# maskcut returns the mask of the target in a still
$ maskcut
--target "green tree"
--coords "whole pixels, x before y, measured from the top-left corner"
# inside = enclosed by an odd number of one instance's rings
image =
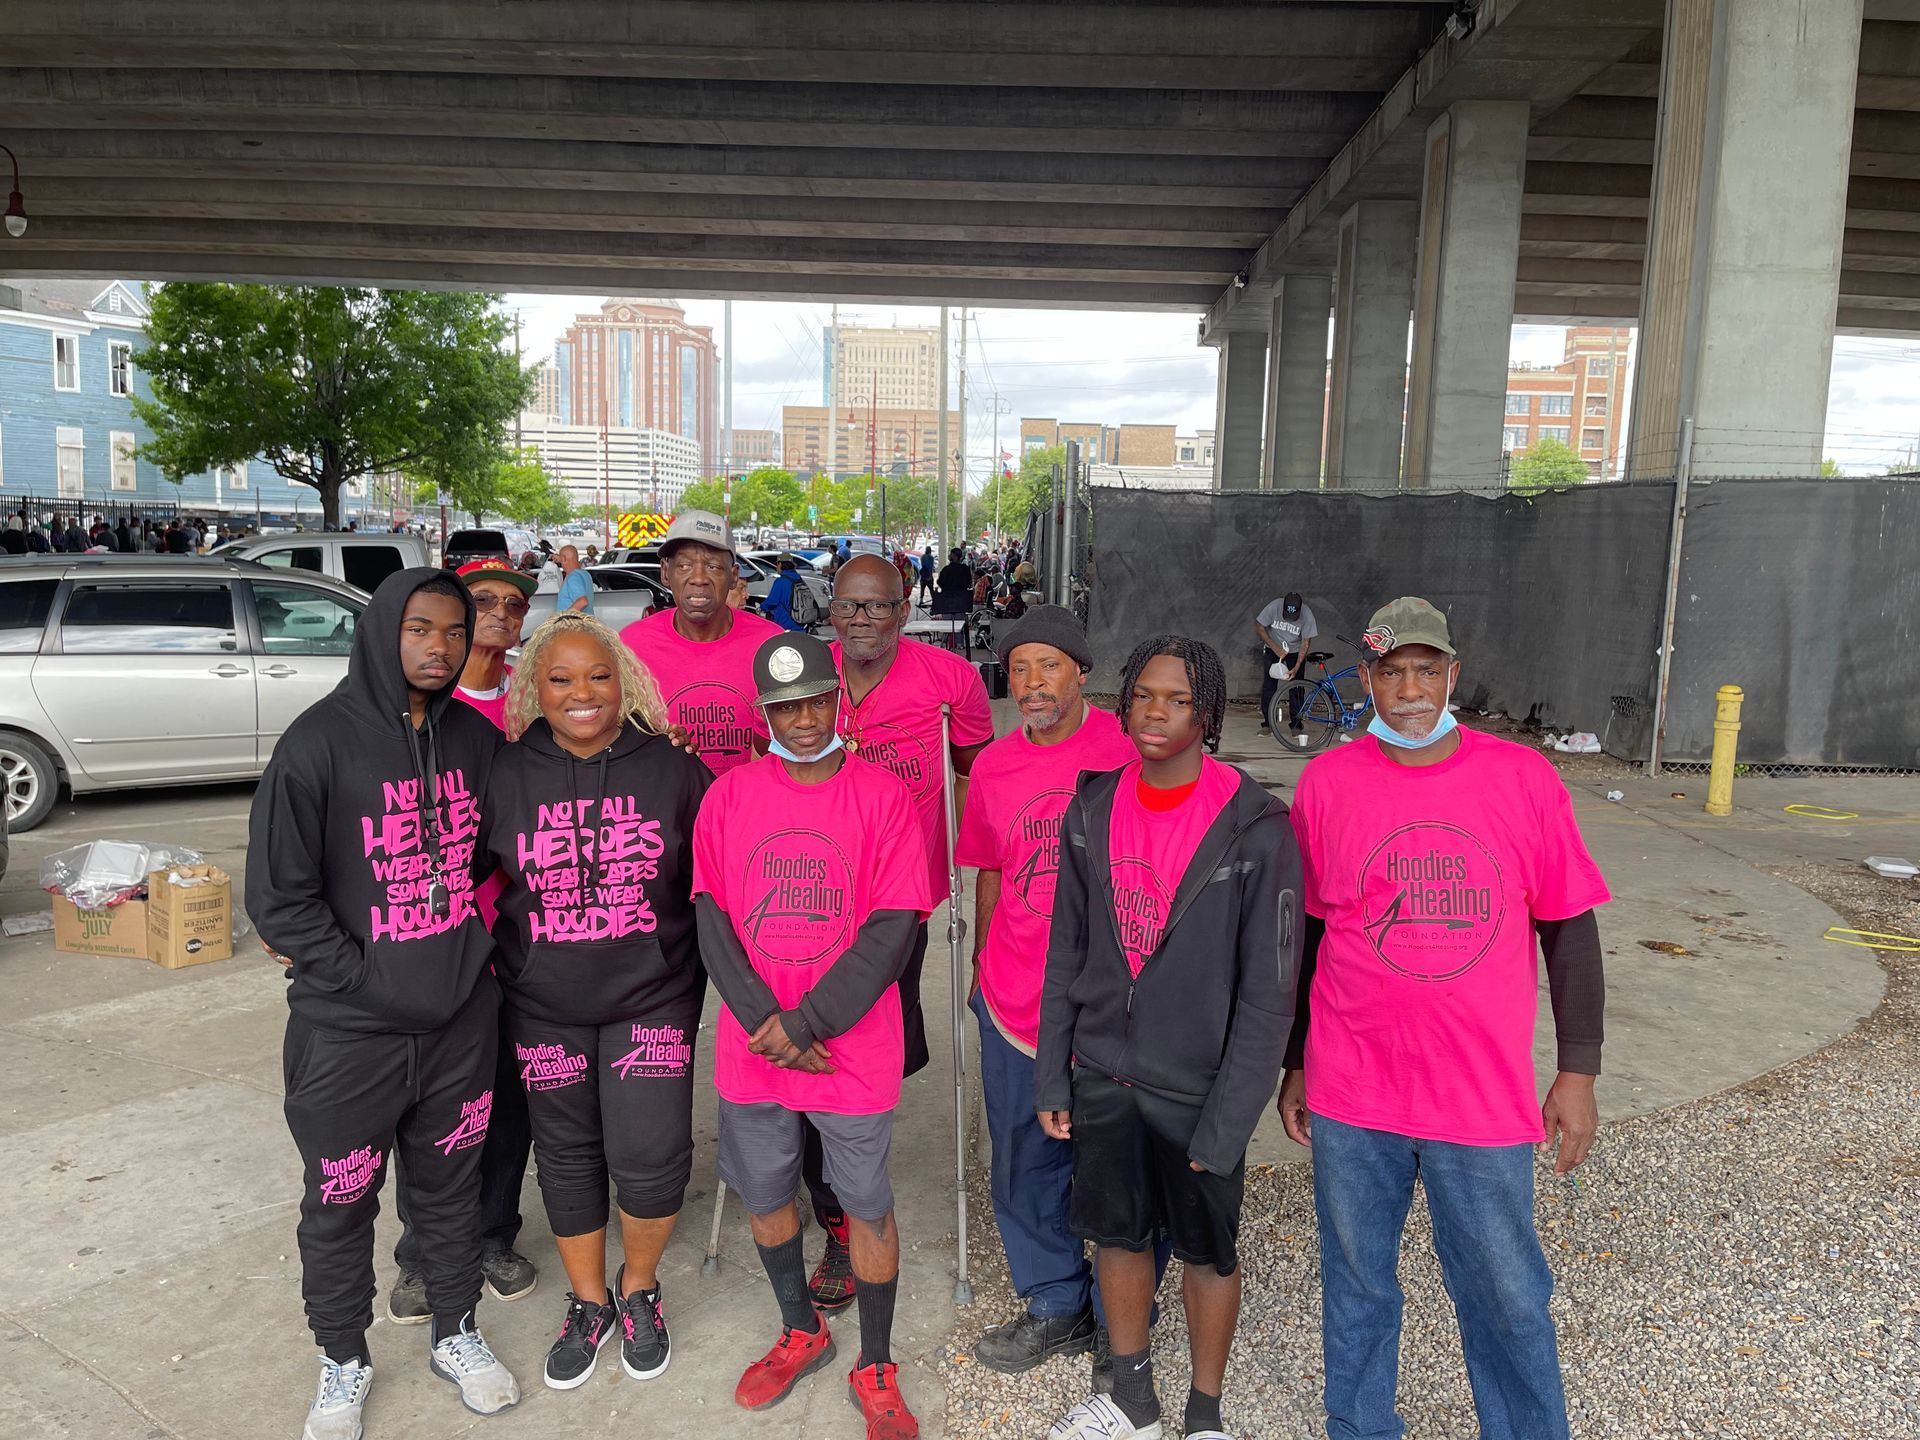
[[[1065,446],[1030,449],[1022,457],[1020,468],[1009,480],[999,473],[989,479],[980,497],[973,502],[970,511],[970,521],[977,516],[984,524],[992,524],[996,513],[1004,531],[1017,536],[1024,530],[1028,513],[1045,507],[1052,493],[1052,467],[1065,465]]]
[[[1513,490],[1529,493],[1585,483],[1589,478],[1584,462],[1564,443],[1548,435],[1536,441],[1525,453],[1512,459],[1509,474],[1509,485]]]
[[[568,491],[545,472],[535,452],[522,450],[517,456],[501,456],[493,472],[493,510],[517,524],[537,528],[558,526],[573,517],[574,504]]]
[[[1822,478],[1838,478],[1842,476],[1843,472],[1838,462],[1831,458],[1825,458],[1820,463],[1817,474]]]
[[[503,344],[510,325],[491,295],[320,287],[169,283],[153,292],[147,345],[134,359],[151,382],[152,400],[133,399],[133,410],[154,435],[140,450],[171,480],[258,456],[285,478],[317,489],[326,526],[338,527],[340,489],[347,481],[377,472],[398,471],[438,486],[497,460],[508,423],[526,399],[532,383]]]
[[[697,482],[688,486],[681,498],[677,510],[704,510],[724,515],[726,508],[725,501],[726,481],[718,479]]]

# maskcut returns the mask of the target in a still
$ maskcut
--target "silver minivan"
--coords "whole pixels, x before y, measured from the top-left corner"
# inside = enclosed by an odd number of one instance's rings
[[[413,534],[351,531],[343,532],[295,532],[250,536],[221,547],[215,554],[222,558],[246,559],[275,568],[301,570],[343,581],[370,595],[387,576],[400,570],[434,564],[426,540]]]
[[[345,678],[354,632],[368,599],[358,589],[299,565],[277,569],[220,555],[205,557],[107,555],[0,560],[0,784],[11,829],[18,834],[45,819],[63,785],[73,793],[258,777],[290,722]]]

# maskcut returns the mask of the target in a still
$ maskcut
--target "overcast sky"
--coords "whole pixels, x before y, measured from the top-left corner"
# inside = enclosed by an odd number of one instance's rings
[[[1017,452],[1015,429],[1022,415],[1107,423],[1171,423],[1183,434],[1213,427],[1215,350],[1196,345],[1196,315],[973,308],[969,310],[968,471],[978,484],[994,455],[992,396],[996,390],[1008,413],[1001,419],[1000,448]],[[1825,452],[1849,470],[1876,473],[1911,456],[1920,430],[1920,342],[1843,337],[1836,339]],[[734,303],[733,421],[737,428],[780,429],[782,406],[821,404],[821,331],[831,323],[829,306],[778,302]],[[521,312],[523,350],[530,359],[547,356],[576,314],[596,311],[606,297],[514,294],[506,302]],[[919,307],[842,306],[843,324],[938,325],[938,309]],[[1563,330],[1541,326],[1513,330],[1514,360],[1557,364],[1562,354]],[[722,330],[722,301],[682,301],[691,322]],[[960,311],[952,310],[952,332],[957,350]]]

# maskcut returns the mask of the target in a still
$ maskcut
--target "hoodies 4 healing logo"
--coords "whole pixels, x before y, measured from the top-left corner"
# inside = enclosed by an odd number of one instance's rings
[[[1501,868],[1490,850],[1467,830],[1441,822],[1416,822],[1389,833],[1364,861],[1358,879],[1364,928],[1375,955],[1393,971],[1421,981],[1448,981],[1468,972],[1482,959],[1498,934],[1505,913],[1505,890]]]

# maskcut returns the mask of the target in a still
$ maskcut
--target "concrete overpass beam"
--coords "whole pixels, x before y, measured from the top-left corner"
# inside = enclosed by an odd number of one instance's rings
[[[1463,101],[1450,108],[1427,130],[1407,418],[1405,481],[1409,487],[1487,483],[1498,477],[1521,220],[1530,111],[1522,102]]]
[[[1265,406],[1265,434],[1262,455],[1262,488],[1320,488],[1325,418],[1328,330],[1332,293],[1331,276],[1298,274],[1283,276],[1273,302]]]
[[[1833,336],[1840,293],[1849,163],[1863,12],[1861,0],[1668,0],[1660,109],[1627,468],[1629,479],[1673,474],[1684,419],[1694,419],[1693,474],[1704,477],[1762,473],[1814,474],[1822,455]]]
[[[1268,343],[1268,335],[1258,331],[1227,332],[1221,339],[1217,375],[1214,478],[1215,489],[1258,489],[1261,484],[1261,450]]]
[[[1342,215],[1338,232],[1333,293],[1332,367],[1326,427],[1325,482],[1328,488],[1395,488],[1399,484],[1402,425],[1406,395],[1408,331],[1418,210],[1412,202],[1363,199]]]

